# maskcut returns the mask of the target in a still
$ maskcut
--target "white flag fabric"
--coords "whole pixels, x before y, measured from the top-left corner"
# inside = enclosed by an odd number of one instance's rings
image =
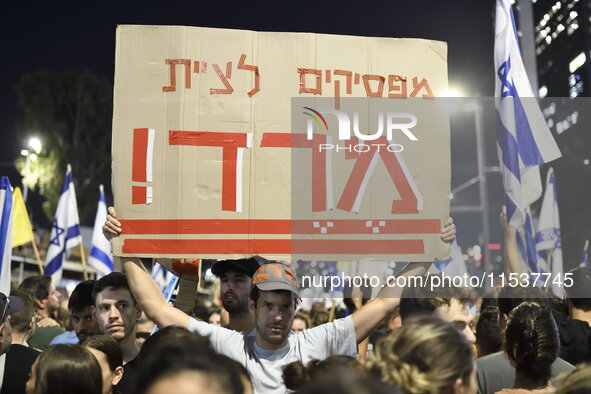
[[[456,238],[451,246],[450,256],[447,260],[443,261],[438,261],[434,262],[434,265],[439,271],[444,273],[449,276],[457,276],[462,277],[468,274],[468,272],[463,254],[459,245]]]
[[[46,254],[45,271],[45,275],[51,276],[53,284],[57,286],[62,279],[63,263],[66,250],[70,249],[82,243],[82,238],[80,232],[79,219],[71,167],[68,163],[66,175],[62,189],[55,216],[50,237],[50,243]]]
[[[588,252],[589,240],[586,240],[583,250],[581,258],[580,267],[589,268],[591,269],[591,261],[590,263]]]
[[[106,222],[107,214],[107,208],[104,195],[103,185],[99,185],[99,198],[92,236],[92,246],[88,262],[97,272],[97,279],[114,271],[113,260],[110,253],[110,243],[103,234],[102,229],[103,224]]]
[[[13,219],[13,208],[12,189],[8,177],[2,176],[0,179],[0,291],[8,296],[10,292],[11,272],[12,247],[13,229],[12,221]]]
[[[497,0],[496,7],[495,40],[495,91],[497,114],[497,142],[499,161],[502,169],[508,220],[511,225],[516,228],[522,227],[525,221],[525,209],[541,196],[542,188],[539,171],[539,164],[545,163],[560,157],[560,152],[535,99],[520,55],[512,10],[509,0]]]
[[[558,283],[556,279],[564,273],[561,245],[560,227],[555,178],[552,167],[550,168],[547,175],[546,187],[539,219],[538,230],[536,237],[536,248],[538,252],[538,264],[545,267],[545,271],[552,274],[548,282],[551,286],[553,292],[556,296],[563,297],[563,288]]]

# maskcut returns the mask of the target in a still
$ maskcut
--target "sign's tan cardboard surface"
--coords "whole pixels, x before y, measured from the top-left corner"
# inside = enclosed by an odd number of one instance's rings
[[[429,40],[355,37],[299,33],[273,33],[191,27],[150,26],[119,26],[117,30],[112,159],[115,204],[124,234],[113,241],[114,254],[127,256],[233,258],[257,254],[273,259],[358,260],[370,258],[401,261],[427,261],[447,256],[449,248],[438,239],[442,224],[449,214],[450,168],[449,121],[446,112],[431,98],[442,95],[447,87],[447,44]],[[344,151],[325,153],[321,158],[331,187],[323,191],[325,200],[313,202],[318,197],[311,152],[319,146],[314,145],[305,152],[289,134],[295,128],[305,136],[308,119],[321,119],[313,113],[292,115],[292,98],[305,98],[321,112],[320,107],[345,110],[356,106],[351,97],[383,97],[375,102],[397,102],[396,112],[414,112],[418,122],[413,130],[419,141],[411,141],[398,131],[397,140],[405,149],[397,154],[376,154],[361,194],[344,193],[358,158],[346,157]],[[410,205],[393,210],[393,203],[405,193],[412,196]],[[329,130],[335,130],[336,117],[324,114]],[[411,182],[393,183],[393,171]],[[322,123],[314,123],[314,133],[322,134]]]

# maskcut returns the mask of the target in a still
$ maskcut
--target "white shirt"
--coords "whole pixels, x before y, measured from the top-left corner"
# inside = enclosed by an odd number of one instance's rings
[[[264,350],[255,343],[255,330],[247,335],[243,333],[219,327],[191,318],[188,327],[190,331],[209,337],[210,342],[216,351],[234,359],[244,365],[251,377],[255,393],[265,394],[269,393],[284,394],[287,390],[283,382],[282,375],[282,368],[293,361],[300,361],[305,364],[312,359],[322,360],[332,355],[346,355],[357,357],[357,347],[354,327],[351,316],[296,333],[295,335],[291,330],[288,336],[288,342],[285,347],[275,350]]]

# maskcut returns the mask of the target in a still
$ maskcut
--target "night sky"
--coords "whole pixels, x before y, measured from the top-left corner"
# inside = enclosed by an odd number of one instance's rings
[[[0,146],[0,175],[8,175],[13,186],[20,186],[20,178],[11,164],[24,146],[25,142],[16,140],[15,132],[20,114],[16,99],[15,86],[23,74],[43,69],[58,73],[68,69],[92,71],[112,83],[114,70],[115,30],[118,24],[178,25],[244,29],[263,31],[308,32],[333,34],[434,39],[448,42],[448,64],[450,85],[459,86],[466,95],[492,96],[494,91],[493,54],[494,32],[494,0],[337,1],[295,2],[273,1],[237,2],[203,1],[113,1],[85,2],[68,0],[56,2],[9,2],[3,6],[1,29],[2,69],[0,76],[0,124],[2,139]]]

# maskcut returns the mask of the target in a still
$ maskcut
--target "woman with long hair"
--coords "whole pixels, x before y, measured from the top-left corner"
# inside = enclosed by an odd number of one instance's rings
[[[57,344],[49,347],[40,355],[32,366],[30,379],[26,382],[26,394],[76,394],[80,393],[91,394],[102,394],[102,384],[101,369],[97,360],[88,350],[79,345],[67,344]]]

